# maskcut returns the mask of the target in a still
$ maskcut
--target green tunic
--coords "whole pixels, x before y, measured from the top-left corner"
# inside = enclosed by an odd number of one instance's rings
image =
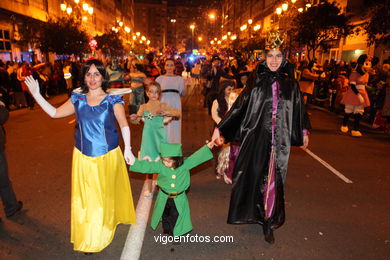
[[[192,225],[188,200],[185,192],[188,188],[190,184],[190,170],[204,162],[210,160],[213,156],[209,148],[205,145],[186,159],[183,164],[183,165],[176,169],[167,168],[161,161],[157,162],[152,162],[136,160],[135,165],[130,166],[130,170],[134,172],[147,173],[151,174],[156,172],[158,175],[157,180],[157,184],[160,188],[154,208],[151,224],[152,229],[156,229],[159,223],[162,219],[162,215],[168,198],[168,195],[162,192],[161,189],[168,193],[178,192],[176,193],[184,192],[173,199],[179,215],[173,231],[174,236],[184,235],[192,230]]]

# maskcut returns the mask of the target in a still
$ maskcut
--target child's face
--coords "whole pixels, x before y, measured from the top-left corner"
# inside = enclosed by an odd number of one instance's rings
[[[233,91],[234,87],[230,86],[228,87],[226,87],[224,93],[225,91],[225,97],[229,97],[230,93]]]
[[[160,100],[159,99],[159,91],[157,87],[155,86],[150,86],[147,92],[147,97],[148,95],[149,100],[154,101]]]
[[[161,159],[165,167],[170,168],[172,168],[174,163],[174,160],[168,157],[164,157]]]
[[[241,76],[241,81],[243,85],[246,85],[248,78],[247,76]]]
[[[167,73],[172,74],[170,73],[174,73],[175,67],[175,65],[173,61],[169,60],[168,60],[165,65],[165,69]]]

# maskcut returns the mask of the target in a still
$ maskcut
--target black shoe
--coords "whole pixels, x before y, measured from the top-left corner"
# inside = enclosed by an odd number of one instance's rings
[[[263,224],[263,229],[264,237],[265,241],[271,244],[274,244],[275,240],[273,233],[273,231],[270,225],[270,221],[269,223],[268,221]]]
[[[13,212],[6,214],[6,217],[9,218],[13,216],[17,213],[20,212],[23,207],[23,203],[22,201],[18,201],[18,205],[17,207]]]

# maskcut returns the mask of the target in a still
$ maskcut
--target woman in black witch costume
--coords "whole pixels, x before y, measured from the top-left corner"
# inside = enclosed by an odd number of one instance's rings
[[[280,47],[283,41],[277,32],[269,34],[267,41],[266,61],[258,65],[256,69],[251,75],[249,84],[242,92],[228,113],[217,126],[211,140],[217,140],[222,135],[226,142],[237,141],[241,143],[239,153],[233,173],[233,184],[228,219],[228,224],[262,224],[265,240],[269,243],[274,243],[273,230],[281,226],[284,222],[285,217],[284,202],[284,185],[291,145],[297,146],[308,145],[308,130],[310,126],[309,120],[304,110],[298,84],[294,78],[294,66],[286,60],[284,51]]]

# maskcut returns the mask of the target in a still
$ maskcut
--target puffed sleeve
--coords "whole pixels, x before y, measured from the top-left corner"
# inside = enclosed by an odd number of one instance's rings
[[[124,104],[124,100],[123,100],[122,96],[118,95],[110,95],[108,98],[109,103],[112,105],[114,105],[118,103],[123,104]]]
[[[78,102],[80,100],[84,100],[86,98],[85,95],[80,94],[75,92],[72,92],[71,95],[71,100],[72,104],[74,104]]]

